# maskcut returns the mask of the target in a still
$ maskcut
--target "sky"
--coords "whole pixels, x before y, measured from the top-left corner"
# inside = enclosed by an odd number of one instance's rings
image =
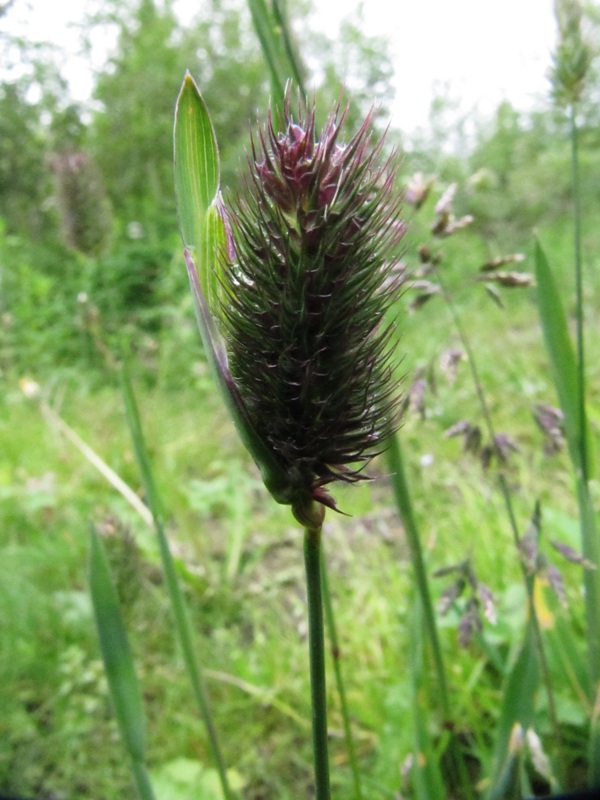
[[[548,95],[547,75],[555,39],[553,0],[361,0],[313,0],[317,10],[314,25],[330,35],[345,17],[353,18],[366,33],[386,38],[394,67],[395,100],[392,106],[392,125],[410,133],[426,128],[431,101],[443,89],[465,114],[490,115],[502,100],[508,100],[520,111],[541,103]],[[70,82],[75,99],[87,100],[93,83],[87,63],[76,58],[79,36],[76,25],[90,5],[90,0],[55,2],[47,0],[15,0],[15,4],[0,26],[23,33],[30,39],[52,41],[64,47],[69,55],[65,60],[64,73]],[[201,0],[174,0],[184,18],[196,12]],[[94,65],[101,66],[107,44],[98,43]]]

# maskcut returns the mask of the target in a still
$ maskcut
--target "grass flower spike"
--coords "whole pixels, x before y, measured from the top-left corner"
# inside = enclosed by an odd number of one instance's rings
[[[322,487],[335,480],[354,481],[364,477],[361,467],[379,450],[394,428],[397,392],[390,360],[392,326],[385,317],[399,290],[393,276],[394,254],[403,231],[389,162],[378,166],[381,142],[370,148],[370,116],[347,145],[338,141],[344,114],[332,113],[317,139],[314,108],[302,109],[295,120],[286,103],[282,132],[276,133],[271,116],[252,146],[246,191],[231,217],[235,258],[224,271],[225,296],[223,312],[231,372],[258,431],[274,453],[287,479],[292,506],[297,510],[313,499],[332,508],[335,503]]]
[[[405,227],[399,220],[399,198],[394,189],[394,160],[382,159],[382,140],[371,141],[372,114],[345,145],[339,138],[346,114],[337,107],[317,136],[314,107],[299,107],[295,118],[287,99],[280,133],[276,129],[272,115],[253,140],[244,194],[227,213],[219,191],[217,167],[210,163],[203,171],[213,177],[211,187],[201,186],[200,214],[188,213],[190,176],[180,165],[188,147],[194,148],[200,184],[205,152],[217,154],[214,137],[209,147],[197,145],[191,137],[214,136],[208,115],[191,77],[187,76],[179,101],[176,129],[176,171],[180,217],[201,332],[242,438],[261,469],[266,486],[278,502],[288,503],[302,523],[315,502],[335,509],[335,502],[324,487],[335,480],[353,482],[365,478],[364,466],[381,449],[396,425],[397,391],[392,361],[394,327],[387,315],[399,294],[400,282],[395,273],[395,257]],[[189,100],[203,113],[184,140],[185,128],[191,116],[184,102],[191,89]],[[191,253],[201,260],[197,277]],[[220,232],[215,233],[216,220],[220,221]]]
[[[346,145],[339,140],[346,113],[336,108],[317,137],[314,107],[300,107],[294,118],[288,96],[284,104],[281,131],[277,133],[272,114],[253,141],[244,195],[228,213],[220,194],[217,144],[208,112],[189,73],[178,98],[175,129],[175,179],[181,228],[199,328],[215,377],[241,437],[260,469],[265,485],[277,502],[290,505],[304,532],[315,787],[315,800],[330,800],[322,579],[321,538],[325,507],[337,509],[325,486],[336,480],[353,483],[365,478],[364,467],[382,449],[396,426],[399,401],[392,360],[394,324],[387,317],[399,294],[402,276],[394,261],[405,227],[399,219],[399,197],[394,190],[394,159],[381,161],[382,140],[371,142],[372,113]]]

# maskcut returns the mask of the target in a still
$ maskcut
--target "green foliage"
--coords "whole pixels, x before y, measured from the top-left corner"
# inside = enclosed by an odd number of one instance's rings
[[[304,96],[304,80],[300,70],[297,56],[292,45],[286,12],[285,3],[280,0],[274,0],[269,4],[263,0],[249,0],[249,6],[255,31],[260,42],[271,80],[271,93],[272,99],[281,114],[282,113],[286,83],[293,79],[298,90]]]
[[[28,55],[23,77],[0,84],[0,480],[0,793],[110,800],[131,795],[132,786],[98,653],[86,583],[87,526],[100,521],[116,575],[148,720],[148,761],[159,794],[183,800],[199,790],[217,795],[208,739],[191,705],[153,535],[17,387],[19,378],[34,377],[47,399],[141,497],[147,497],[134,462],[113,369],[124,349],[132,349],[132,374],[168,514],[168,533],[205,671],[232,787],[250,800],[293,800],[312,791],[301,548],[288,511],[268,503],[251,460],[240,446],[212,384],[197,336],[177,231],[171,169],[173,98],[186,67],[201,82],[220,145],[221,183],[235,194],[249,125],[267,101],[269,79],[244,3],[213,0],[184,32],[166,3],[105,3],[92,25],[111,24],[116,44],[110,68],[97,78],[96,103],[84,113],[71,103],[49,50],[11,49]],[[388,465],[375,461],[373,484],[341,492],[340,504],[352,518],[331,516],[325,539],[344,679],[365,797],[387,800],[419,790],[433,798],[444,780],[455,786],[451,752],[467,770],[475,796],[505,789],[488,781],[493,772],[530,795],[546,793],[559,776],[565,789],[583,787],[594,745],[588,751],[591,690],[581,583],[595,581],[595,573],[557,557],[551,539],[580,548],[579,514],[566,449],[551,452],[531,413],[574,387],[554,386],[531,294],[500,294],[505,310],[491,303],[478,272],[488,258],[520,249],[533,264],[532,227],[539,227],[558,290],[551,290],[542,264],[537,291],[560,296],[566,330],[572,326],[569,154],[565,119],[544,109],[525,115],[506,104],[468,140],[464,129],[454,135],[452,104],[442,98],[434,114],[435,135],[413,144],[404,161],[404,184],[413,168],[438,177],[442,186],[457,179],[456,213],[476,216],[471,229],[432,244],[471,340],[496,428],[512,437],[519,447],[503,465],[518,521],[528,520],[533,498],[540,498],[544,520],[539,556],[561,572],[566,604],[551,595],[547,571],[535,577],[535,595],[559,723],[560,743],[554,735],[547,697],[539,690],[515,546],[493,486],[498,463],[487,464],[446,431],[460,419],[479,426],[481,412],[463,359],[452,374],[440,365],[459,340],[435,295],[402,322],[403,373],[422,380],[423,406],[404,380],[410,402],[401,431],[414,512],[421,531],[425,576],[468,560],[477,577],[495,594],[497,624],[484,620],[466,648],[458,637],[474,596],[464,591],[441,613],[457,573],[429,582],[452,708],[452,732],[445,724],[438,691],[423,698],[436,679],[414,603],[412,571],[404,535],[392,506]],[[338,100],[342,81],[352,96],[349,130],[376,98],[389,103],[389,64],[385,50],[354,26],[344,26],[340,42],[313,36],[304,23],[309,8],[291,3],[286,9],[300,50],[312,67],[318,105]],[[114,226],[108,248],[77,253],[65,247],[51,157],[75,150],[95,159],[110,199]],[[592,63],[579,105],[583,247],[590,334],[600,301],[593,275],[600,245],[595,211],[600,180],[598,78]],[[335,797],[353,795],[340,704],[332,679],[328,697]],[[592,447],[597,437],[599,369],[591,348],[587,370]],[[531,722],[552,765],[549,773],[528,740],[508,739],[515,720]],[[414,246],[431,238],[428,221],[416,217],[410,225],[406,261],[423,269]],[[560,379],[561,349],[554,302],[544,311]],[[134,555],[122,553],[110,530],[127,529]],[[444,151],[449,135],[464,146],[459,158]],[[584,498],[592,530],[594,484]],[[105,243],[100,225],[90,241]]]
[[[50,177],[45,158],[48,151],[43,135],[40,105],[27,100],[28,83],[23,80],[19,82],[0,84],[0,208],[9,233],[27,233],[36,238],[47,232],[48,214],[44,210],[44,203],[49,192]]]
[[[77,363],[88,362],[89,349],[81,332],[77,294],[81,285],[76,275],[77,260],[58,246],[43,248],[38,244],[14,235],[6,234],[0,229],[0,369],[6,372],[19,371],[23,374],[43,373],[50,369],[66,368]]]

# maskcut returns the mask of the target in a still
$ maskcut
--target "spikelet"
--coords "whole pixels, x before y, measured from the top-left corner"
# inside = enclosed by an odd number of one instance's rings
[[[372,114],[345,145],[339,139],[346,112],[336,108],[317,137],[314,107],[300,107],[294,118],[287,99],[281,132],[276,132],[272,115],[252,143],[245,193],[229,216],[234,256],[224,268],[220,315],[232,375],[255,429],[273,452],[286,475],[295,511],[316,501],[335,509],[335,503],[322,487],[336,480],[352,482],[366,478],[362,468],[385,447],[385,440],[397,427],[398,391],[393,365],[393,325],[389,313],[401,290],[397,267],[398,245],[404,232],[394,180],[395,159],[382,160],[382,140],[371,143]]]

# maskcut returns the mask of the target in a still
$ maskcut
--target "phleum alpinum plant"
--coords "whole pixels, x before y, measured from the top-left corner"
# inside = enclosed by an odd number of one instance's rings
[[[278,503],[288,504],[303,529],[308,601],[310,663],[316,796],[321,800],[329,797],[321,570],[321,531],[326,508],[338,509],[328,486],[336,481],[355,482],[367,478],[364,469],[373,456],[382,451],[397,425],[399,390],[393,362],[395,325],[390,313],[401,289],[395,259],[403,231],[399,195],[394,187],[394,159],[383,158],[382,140],[372,141],[369,115],[355,135],[344,143],[341,132],[346,114],[338,106],[318,133],[314,106],[299,103],[295,111],[287,95],[281,120],[272,112],[253,139],[243,194],[226,208],[219,190],[217,145],[205,105],[190,75],[186,76],[178,102],[175,135],[176,181],[181,227],[200,331],[217,380],[243,440],[260,469],[267,489]]]
[[[598,702],[600,679],[600,579],[596,512],[593,493],[597,445],[587,416],[576,112],[590,60],[580,29],[579,4],[573,0],[558,1],[559,42],[553,75],[554,97],[569,110],[572,145],[576,282],[575,349],[572,345],[560,290],[539,243],[535,250],[535,277],[511,267],[524,258],[519,252],[487,258],[468,286],[482,286],[500,308],[503,290],[536,288],[540,319],[560,409],[538,404],[535,415],[553,453],[565,442],[573,465],[583,553],[550,538],[553,549],[583,569],[586,659],[578,652],[574,627],[545,607],[544,584],[549,583],[565,605],[568,596],[560,573],[543,548],[543,503],[536,498],[529,521],[513,501],[516,491],[508,470],[519,445],[510,435],[498,432],[470,338],[448,286],[438,243],[474,223],[473,215],[453,216],[454,184],[436,202],[429,243],[420,245],[416,270],[396,263],[404,228],[395,180],[396,160],[383,157],[383,142],[372,135],[370,114],[353,137],[344,136],[345,113],[339,104],[319,130],[314,106],[302,100],[301,69],[282,67],[272,55],[293,52],[277,2],[269,24],[267,4],[250,1],[256,28],[272,74],[273,108],[252,138],[241,196],[229,200],[220,194],[218,146],[208,111],[190,74],[185,77],[177,103],[175,133],[175,174],[180,226],[198,325],[213,374],[239,433],[275,502],[289,506],[304,532],[315,793],[317,800],[330,800],[325,668],[324,617],[327,624],[355,800],[373,796],[410,796],[418,800],[466,799],[505,800],[600,784],[600,732]],[[466,450],[479,456],[484,472],[497,483],[512,535],[517,566],[521,573],[525,615],[511,644],[486,634],[483,623],[496,624],[493,589],[479,579],[475,551],[431,573],[415,511],[397,429],[400,406],[394,354],[396,349],[394,311],[403,283],[414,295],[408,309],[421,309],[437,296],[444,300],[460,346],[448,351],[444,369],[453,375],[462,359],[468,362],[482,425],[462,417],[445,430],[445,438],[463,436]],[[389,481],[402,522],[415,588],[409,615],[406,659],[411,709],[402,706],[402,721],[414,745],[397,772],[397,783],[363,792],[341,676],[335,623],[321,545],[325,510],[339,511],[332,484],[366,480],[370,459],[387,449]],[[141,799],[154,798],[147,771],[140,694],[101,547],[93,541],[92,590],[111,691]],[[235,772],[226,769],[164,527],[165,515],[155,490],[131,389],[124,381],[128,419],[157,533],[178,633],[224,797],[233,800]],[[479,648],[478,667],[464,683],[442,647],[436,618],[451,611],[458,620],[458,645]],[[403,402],[426,420],[427,373],[417,372]],[[409,184],[404,199],[417,210],[426,206],[435,180],[420,177]],[[584,720],[580,742],[571,743],[570,705],[561,706],[564,687],[576,697]],[[494,683],[491,704],[479,706],[479,676],[485,671]],[[297,104],[283,90],[282,74],[292,74],[301,88]],[[430,576],[449,580],[435,608]],[[471,725],[465,708],[472,705],[484,725]],[[578,797],[597,797],[593,789]]]

